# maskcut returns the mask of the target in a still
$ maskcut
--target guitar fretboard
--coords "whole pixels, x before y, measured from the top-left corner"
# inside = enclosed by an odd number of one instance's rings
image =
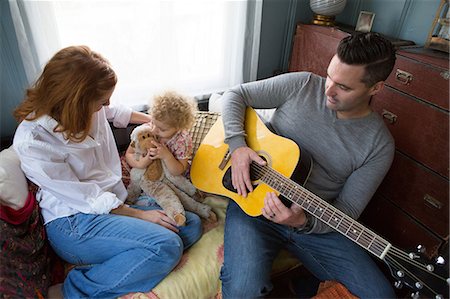
[[[352,218],[330,204],[300,185],[284,176],[268,166],[263,166],[253,163],[251,167],[253,171],[259,179],[280,193],[292,202],[298,205],[315,217],[350,239],[382,260],[392,245],[384,239]]]

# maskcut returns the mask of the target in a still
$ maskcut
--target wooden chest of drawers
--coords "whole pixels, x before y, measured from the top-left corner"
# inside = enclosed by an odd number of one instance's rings
[[[427,247],[427,255],[434,256],[448,241],[449,223],[449,83],[448,58],[447,54],[421,48],[408,47],[398,50],[395,68],[386,82],[382,92],[372,98],[372,109],[382,115],[396,143],[396,153],[392,167],[373,198],[359,220],[394,244],[406,249],[413,249],[419,244]],[[295,35],[289,71],[310,71],[325,77],[328,64],[335,52],[339,41],[350,34],[339,29],[299,24]]]
[[[434,255],[444,243],[448,241],[449,229],[449,115],[448,107],[449,93],[449,84],[448,55],[443,53],[421,48],[410,48],[397,51],[397,59],[394,70],[386,82],[384,90],[372,98],[372,108],[383,116],[390,131],[394,137],[396,144],[396,154],[392,167],[379,188],[377,193],[397,207],[420,225],[426,228],[431,236],[437,237],[428,250],[428,255]],[[380,225],[373,216],[368,217],[369,211],[363,215],[363,220],[375,228]],[[403,242],[410,246],[418,245],[413,243],[421,243],[426,242],[415,235],[410,235],[411,242]],[[375,198],[373,204],[381,204],[379,199]]]
[[[298,25],[296,33],[293,41],[294,45],[292,51],[289,67],[289,72],[302,71],[307,71],[312,72],[326,78],[328,64],[335,53],[340,40],[349,35],[349,34],[340,30],[330,27],[326,27],[311,25]]]

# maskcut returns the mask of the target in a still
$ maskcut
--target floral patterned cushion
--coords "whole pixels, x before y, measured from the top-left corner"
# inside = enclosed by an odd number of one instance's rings
[[[32,193],[25,204],[27,216],[25,220],[20,223],[12,223],[6,220],[7,216],[0,219],[0,243],[1,247],[0,262],[1,267],[0,274],[0,298],[42,298],[46,295],[48,287],[51,282],[51,258],[50,249],[45,237],[45,230],[40,215],[38,206],[36,205],[34,196]],[[10,212],[15,215],[20,211],[9,211],[7,206],[0,206],[1,210],[2,216]]]

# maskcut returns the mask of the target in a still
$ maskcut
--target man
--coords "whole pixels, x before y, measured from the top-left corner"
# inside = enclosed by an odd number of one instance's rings
[[[223,120],[225,128],[225,142],[229,145],[232,156],[232,184],[243,197],[253,190],[249,176],[249,164],[253,161],[260,164],[265,163],[255,152],[246,145],[243,118],[247,106],[258,108],[276,108],[269,125],[275,133],[295,141],[301,149],[311,153],[314,164],[311,174],[305,187],[354,219],[358,218],[375,192],[392,163],[394,152],[394,142],[381,117],[370,109],[370,98],[381,90],[395,63],[395,50],[389,41],[375,33],[366,33],[347,37],[340,42],[337,53],[332,59],[327,70],[327,78],[304,72],[285,74],[265,80],[243,84],[223,94]],[[355,243],[304,211],[297,205],[285,206],[274,193],[268,193],[264,200],[264,206],[261,217],[249,217],[231,200],[226,215],[224,263],[221,272],[223,298],[251,298],[265,296],[271,291],[270,274],[273,261],[281,249],[285,248],[299,258],[305,267],[320,280],[336,280],[346,286],[354,295],[364,298],[370,297],[385,298],[395,297],[392,287],[365,250]]]

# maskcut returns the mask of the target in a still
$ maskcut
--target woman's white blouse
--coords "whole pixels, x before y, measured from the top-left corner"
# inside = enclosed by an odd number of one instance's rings
[[[92,127],[89,136],[84,141],[77,143],[65,139],[62,133],[52,131],[57,125],[56,120],[48,116],[44,116],[32,121],[22,121],[18,127],[14,137],[13,146],[20,158],[22,170],[30,180],[40,187],[36,197],[39,203],[45,223],[61,217],[69,216],[80,212],[88,214],[106,214],[123,203],[127,196],[127,192],[122,182],[121,164],[118,152],[109,121],[113,121],[115,127],[126,127],[130,120],[132,109],[127,107],[118,106],[116,107],[104,107],[93,115]]]

